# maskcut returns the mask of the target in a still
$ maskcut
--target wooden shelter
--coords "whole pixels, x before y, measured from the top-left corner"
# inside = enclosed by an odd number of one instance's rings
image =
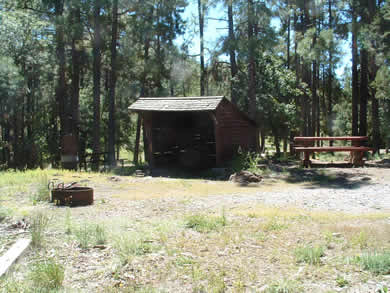
[[[233,158],[240,146],[244,150],[258,150],[258,131],[256,123],[223,96],[208,96],[206,97],[172,97],[150,98],[140,98],[130,106],[129,110],[137,112],[141,117],[143,122],[145,154],[146,159],[151,167],[165,167],[173,165],[192,168],[202,168],[222,166]]]

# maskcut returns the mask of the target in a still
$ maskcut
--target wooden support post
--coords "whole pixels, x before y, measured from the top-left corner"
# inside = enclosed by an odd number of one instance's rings
[[[141,126],[141,122],[142,118],[140,113],[138,113],[137,122],[136,136],[134,152],[134,156],[133,161],[134,165],[138,165],[139,151],[140,138]]]

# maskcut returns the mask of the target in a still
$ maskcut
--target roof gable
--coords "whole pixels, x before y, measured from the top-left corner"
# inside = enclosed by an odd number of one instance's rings
[[[224,98],[223,96],[208,96],[206,97],[164,97],[154,98],[150,97],[144,98],[140,98],[129,107],[129,110],[138,111],[198,111],[212,111],[216,109],[220,103]]]

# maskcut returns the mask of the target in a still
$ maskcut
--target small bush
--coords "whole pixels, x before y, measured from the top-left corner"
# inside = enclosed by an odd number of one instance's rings
[[[225,216],[223,213],[223,215],[219,217],[202,215],[200,214],[196,214],[198,215],[192,215],[187,217],[186,222],[186,228],[194,229],[195,230],[202,233],[207,233],[212,231],[216,231],[223,227],[227,225],[227,221]]]
[[[303,262],[314,265],[319,265],[321,262],[321,257],[324,256],[324,250],[322,246],[306,246],[304,247],[298,247],[295,251],[295,257],[297,262]]]
[[[64,267],[60,264],[51,259],[44,262],[38,262],[34,264],[29,275],[29,279],[33,282],[34,286],[44,290],[48,290],[57,289],[61,287],[64,279]]]
[[[237,156],[233,159],[232,164],[232,169],[236,172],[243,170],[247,170],[256,173],[260,173],[263,171],[258,168],[258,164],[261,159],[260,155],[256,153],[246,152],[243,151],[239,149]]]
[[[364,270],[366,270],[370,271],[375,274],[390,274],[390,250],[386,251],[380,252],[368,252],[357,258],[357,260],[361,265]]]
[[[39,210],[36,214],[31,217],[31,225],[30,230],[31,234],[32,246],[37,247],[42,247],[44,242],[44,235],[49,223],[49,218],[44,212],[40,211]]]

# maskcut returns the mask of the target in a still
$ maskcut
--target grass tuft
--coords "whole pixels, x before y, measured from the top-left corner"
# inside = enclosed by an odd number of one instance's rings
[[[225,215],[220,216],[220,217],[204,215],[200,214],[195,214],[197,215],[192,215],[187,217],[185,226],[188,228],[195,230],[202,233],[208,233],[213,231],[217,231],[221,228],[227,225],[227,220]]]
[[[364,270],[367,270],[375,274],[390,274],[390,250],[386,250],[388,251],[378,252],[369,252],[364,254],[356,259],[361,265]]]
[[[38,202],[50,201],[50,192],[48,189],[48,177],[47,173],[43,172],[41,173],[39,173],[36,178],[38,187],[37,188],[36,192],[32,195],[32,200],[34,204]]]
[[[52,290],[61,288],[64,278],[64,267],[60,264],[56,263],[54,260],[50,259],[44,262],[39,261],[33,264],[31,271],[29,275],[29,279],[33,282],[34,286],[40,289],[38,292],[44,292]]]
[[[302,262],[307,263],[313,265],[319,265],[321,262],[321,257],[324,256],[324,250],[322,246],[305,246],[303,247],[298,247],[295,251],[295,256],[296,260],[298,263]]]
[[[115,241],[114,246],[116,248],[120,261],[124,265],[130,263],[135,256],[140,256],[148,254],[159,250],[160,246],[150,240],[135,234],[123,234],[118,237]]]
[[[94,225],[89,225],[85,224],[85,225],[80,227],[74,231],[74,234],[81,248],[86,249],[94,245],[101,245],[106,243],[107,239],[107,238],[104,226],[98,224]]]
[[[47,230],[50,219],[49,218],[43,211],[37,211],[31,218],[31,225],[30,230],[31,234],[32,246],[37,247],[42,247],[44,243],[45,231]]]

